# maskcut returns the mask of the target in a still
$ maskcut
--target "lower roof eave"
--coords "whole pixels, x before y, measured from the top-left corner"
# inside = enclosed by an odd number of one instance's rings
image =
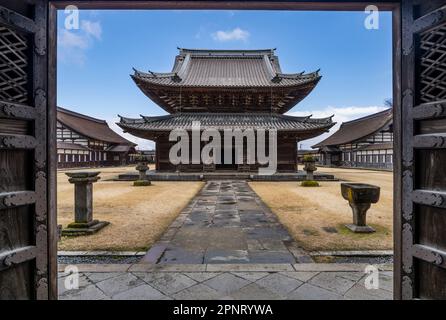
[[[123,128],[125,133],[129,133],[137,137],[150,140],[156,140],[160,136],[165,136],[170,134],[174,129],[164,129],[142,130],[126,128]],[[329,130],[301,130],[281,129],[277,129],[277,133],[283,134],[294,135],[298,139],[304,140],[311,139],[320,135],[328,131]],[[237,129],[252,129],[256,130],[256,128],[234,128]],[[219,128],[217,129],[223,132],[223,129]],[[265,128],[265,130],[271,130],[266,128]],[[225,129],[230,129],[229,127]]]

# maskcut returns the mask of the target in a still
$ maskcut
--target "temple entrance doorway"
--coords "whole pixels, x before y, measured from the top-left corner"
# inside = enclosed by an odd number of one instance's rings
[[[236,158],[235,153],[235,146],[233,145],[230,147],[222,147],[221,152],[221,159],[220,164],[216,164],[216,170],[221,171],[233,171],[237,170]],[[225,154],[228,154],[226,153],[230,153],[232,154],[232,158],[230,163],[225,163]]]
[[[428,133],[419,128],[418,124],[425,124],[435,118],[444,119],[444,112],[434,111],[438,106],[444,104],[444,96],[430,95],[419,101],[421,86],[417,86],[417,81],[433,88],[433,83],[424,81],[430,75],[421,71],[429,67],[425,63],[436,63],[424,57],[429,55],[429,51],[436,51],[431,45],[430,34],[443,34],[436,31],[443,28],[444,20],[431,17],[443,16],[434,11],[444,5],[443,1],[409,1],[402,1],[403,10],[401,14],[399,1],[396,5],[384,0],[385,8],[393,10],[394,30],[394,93],[396,133],[395,190],[395,279],[395,298],[431,298],[440,290],[444,290],[444,266],[439,259],[432,259],[432,253],[445,255],[441,249],[433,251],[415,243],[417,239],[427,241],[430,247],[441,242],[437,232],[442,227],[441,203],[428,200],[445,196],[436,190],[444,188],[433,184],[441,180],[427,181],[422,174],[428,172],[430,177],[439,177],[442,173],[441,158],[445,145],[436,143],[441,138],[435,130]],[[25,41],[37,39],[37,50],[29,50],[41,57],[30,61],[44,68],[27,68],[28,72],[37,74],[36,83],[41,79],[49,81],[38,87],[38,94],[28,96],[37,97],[42,112],[22,112],[23,106],[13,105],[19,112],[7,113],[10,118],[24,117],[28,122],[37,122],[35,133],[41,138],[47,128],[55,134],[56,113],[55,54],[55,12],[57,8],[62,9],[68,3],[76,4],[83,8],[167,8],[171,9],[186,8],[234,8],[310,10],[353,10],[363,10],[363,2],[338,3],[330,1],[305,2],[261,2],[243,3],[235,1],[198,3],[194,2],[170,2],[165,4],[142,2],[92,1],[51,1],[49,11],[47,1],[35,1],[39,10],[36,15],[31,15],[24,1],[6,1],[3,5],[19,12],[23,16],[33,16],[26,19],[11,19],[6,25],[30,33],[41,32],[50,34],[49,50],[45,50],[44,37],[26,37]],[[30,195],[17,203],[34,214],[34,208],[39,207],[40,223],[48,223],[49,243],[48,250],[25,247],[27,254],[17,256],[14,260],[14,270],[10,267],[2,270],[5,279],[13,279],[14,285],[10,291],[21,297],[55,297],[56,288],[55,281],[56,252],[54,248],[57,230],[55,221],[56,205],[55,187],[56,183],[54,178],[56,161],[50,159],[48,166],[38,168],[38,175],[27,175],[30,181],[27,186],[39,181],[39,194],[37,198]],[[55,154],[56,148],[55,139],[37,139],[40,152],[31,153],[37,156]],[[19,166],[26,162],[39,165],[46,160],[32,161],[20,155],[16,161],[7,161],[8,166]],[[27,136],[26,143],[9,143],[7,149],[36,148]],[[39,287],[27,286],[34,274],[42,278],[39,283],[46,284]],[[17,226],[24,230],[33,230],[35,224],[20,221]],[[434,217],[418,223],[414,229],[416,219],[424,213],[428,213]],[[6,247],[6,252],[3,256],[10,256],[10,251],[19,249]],[[45,247],[45,241],[38,237],[36,244]],[[413,181],[412,177],[421,175],[420,181]],[[38,252],[38,263],[24,264],[36,259]],[[28,170],[10,170],[26,174]],[[43,184],[50,187],[47,194]],[[33,206],[36,198],[40,206]],[[16,202],[10,202],[10,206],[16,206]],[[27,288],[21,291],[21,283]],[[48,288],[49,294],[41,294]],[[28,23],[35,18],[36,24]],[[417,160],[415,166],[413,161],[416,154]],[[44,170],[49,178],[47,183]],[[445,59],[441,54],[437,59]],[[34,234],[30,231],[21,234]],[[43,210],[48,207],[48,214]],[[430,163],[429,167],[422,162]],[[48,96],[48,104],[44,99]],[[433,101],[439,104],[429,104]],[[414,131],[414,121],[417,125]]]

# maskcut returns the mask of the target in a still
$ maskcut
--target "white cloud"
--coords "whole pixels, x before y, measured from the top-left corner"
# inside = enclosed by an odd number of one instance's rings
[[[89,36],[96,38],[98,40],[100,40],[102,35],[102,29],[101,25],[99,21],[95,22],[94,22],[87,20],[82,20],[81,23],[81,28],[85,33],[88,37]]]
[[[224,31],[220,30],[213,33],[212,34],[212,38],[216,41],[222,42],[233,41],[247,41],[250,36],[249,32],[238,27],[232,30]]]
[[[64,29],[60,31],[58,39],[58,45],[63,48],[71,48],[86,49],[88,46],[88,39],[81,35],[65,29]]]
[[[299,142],[299,149],[311,149],[311,146],[325,139],[332,134],[337,131],[342,123],[366,116],[375,113],[385,110],[388,107],[380,106],[369,106],[359,107],[355,106],[347,107],[335,107],[329,106],[323,109],[308,111],[301,111],[291,112],[287,115],[296,116],[304,116],[313,115],[314,118],[323,118],[328,117],[334,115],[333,120],[336,124],[330,131],[329,133],[325,133],[315,138]]]
[[[58,35],[58,59],[63,62],[72,63],[83,65],[86,60],[86,51],[93,46],[95,41],[101,40],[102,34],[102,28],[99,21],[94,22],[89,20],[82,20],[78,30],[74,30],[60,29]]]
[[[201,39],[203,35],[206,31],[206,28],[204,26],[200,26],[198,31],[196,32],[195,37],[197,39]]]

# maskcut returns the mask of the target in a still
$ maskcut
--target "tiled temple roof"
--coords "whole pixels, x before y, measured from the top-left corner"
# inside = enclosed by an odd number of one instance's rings
[[[335,146],[352,143],[378,132],[387,126],[392,123],[392,117],[393,111],[391,107],[390,109],[348,122],[344,122],[336,132],[328,138],[317,144],[312,148],[320,148],[326,146]]]
[[[307,96],[315,87],[321,78],[318,70],[311,73],[283,73],[278,58],[275,54],[275,49],[257,50],[214,50],[180,49],[176,58],[171,72],[164,73],[158,72],[144,72],[136,70],[131,76],[139,88],[151,99],[169,113],[182,112],[217,112],[221,109],[230,112],[249,112],[253,111],[285,113]]]
[[[125,144],[135,146],[136,144],[127,140],[115,132],[110,128],[105,120],[98,119],[85,115],[69,110],[59,107],[57,109],[57,120],[62,124],[68,128],[82,135],[93,139],[110,143],[119,144]]]
[[[277,56],[274,55],[274,49],[268,50],[200,50],[180,49],[180,53],[176,58],[172,72],[167,73],[147,72],[148,73],[135,70],[133,77],[136,83],[147,82],[160,85],[190,87],[291,87],[314,83],[315,86],[321,77],[318,71],[306,74],[303,73],[287,74],[282,73]]]
[[[278,114],[262,113],[179,113],[170,115],[154,117],[149,117],[143,116],[139,119],[132,119],[121,117],[121,121],[117,123],[123,130],[166,131],[176,129],[191,129],[194,121],[199,121],[201,129],[205,129],[210,128],[219,130],[230,129],[244,129],[248,128],[259,129],[276,129],[279,131],[309,131],[316,130],[320,132],[329,130],[334,124],[332,118],[316,119],[310,117],[296,117]]]

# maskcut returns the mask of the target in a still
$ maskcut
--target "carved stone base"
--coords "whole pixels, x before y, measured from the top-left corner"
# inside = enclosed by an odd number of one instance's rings
[[[110,223],[106,221],[102,221],[94,220],[88,223],[78,223],[74,222],[70,224],[66,228],[62,230],[62,236],[77,236],[93,234],[97,232],[106,226]]]
[[[375,229],[371,227],[366,225],[367,226],[359,226],[352,224],[348,224],[346,225],[345,225],[348,229],[355,233],[373,233],[377,231]]]

